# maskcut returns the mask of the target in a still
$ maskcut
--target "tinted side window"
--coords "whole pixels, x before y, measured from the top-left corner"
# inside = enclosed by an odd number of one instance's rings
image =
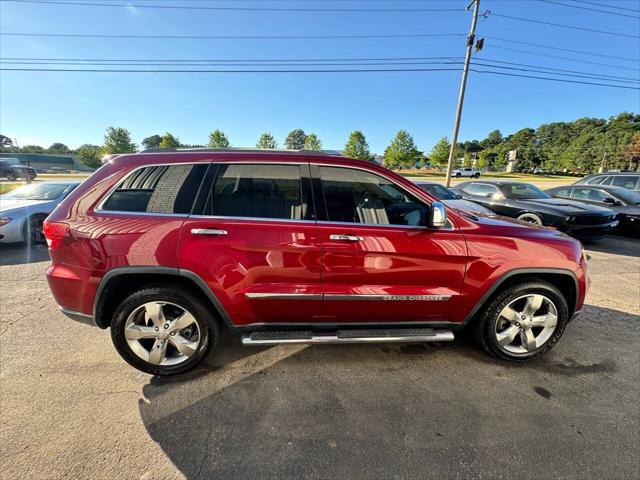
[[[103,210],[127,212],[168,213],[189,214],[202,179],[208,167],[208,164],[183,164],[185,165],[153,166],[138,169],[125,178],[102,206]]]
[[[562,188],[555,191],[555,196],[565,198],[570,198],[571,194],[571,189],[567,188]]]
[[[246,164],[222,164],[218,166],[218,171],[212,188],[205,203],[204,214],[216,216],[297,220],[304,219],[307,214],[308,206],[302,195],[300,166],[296,165]]]
[[[634,189],[640,177],[633,175],[622,175],[618,176],[613,177],[612,185],[617,186],[623,187],[629,189]]]
[[[609,195],[601,190],[596,189],[592,189],[574,188],[572,198],[578,200],[603,203],[605,198],[611,198]]]
[[[359,170],[336,167],[320,167],[320,171],[329,221],[369,224],[388,225],[426,226],[427,207],[395,184],[375,174]]]

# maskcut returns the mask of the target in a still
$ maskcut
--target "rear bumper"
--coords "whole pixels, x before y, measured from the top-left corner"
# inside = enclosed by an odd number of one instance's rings
[[[81,323],[92,326],[97,326],[94,320],[93,316],[89,315],[73,310],[60,306],[58,306],[61,312],[70,319],[75,321]]]

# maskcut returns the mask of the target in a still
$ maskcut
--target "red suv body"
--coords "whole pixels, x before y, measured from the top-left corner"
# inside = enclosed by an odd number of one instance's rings
[[[52,263],[45,275],[56,301],[66,316],[104,328],[111,327],[114,343],[124,358],[139,369],[158,374],[177,373],[193,367],[214,344],[221,325],[245,333],[244,343],[269,344],[299,342],[419,341],[454,339],[452,333],[470,323],[475,325],[480,342],[495,356],[519,361],[546,351],[556,342],[569,319],[581,310],[586,293],[585,256],[580,243],[554,230],[447,209],[412,182],[376,163],[308,152],[235,151],[223,150],[131,154],[112,159],[70,194],[47,219],[45,227]]]

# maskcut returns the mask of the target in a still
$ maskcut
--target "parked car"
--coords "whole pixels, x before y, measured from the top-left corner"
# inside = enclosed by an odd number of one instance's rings
[[[0,243],[6,243],[26,241],[32,243],[44,243],[45,239],[42,230],[43,221],[60,202],[81,183],[76,181],[62,182],[55,182],[46,182],[22,186],[10,192],[0,196]]]
[[[453,176],[458,177],[468,177],[479,178],[481,175],[481,171],[479,170],[474,169],[474,168],[473,168],[466,167],[457,169],[453,172]]]
[[[572,185],[574,186],[557,187],[545,191],[554,198],[564,198],[599,206],[609,208],[618,214],[617,218],[620,223],[618,229],[629,233],[640,234],[640,193],[621,187],[594,185]]]
[[[578,238],[585,240],[595,240],[601,238],[619,224],[615,212],[609,209],[585,204],[570,200],[553,198],[532,184],[509,181],[473,181],[462,183],[453,187],[454,191],[461,193],[464,198],[481,204],[498,214],[510,217],[539,226],[551,226]]]
[[[605,173],[588,175],[575,182],[574,185],[591,185],[616,186],[626,188],[631,190],[640,191],[640,173],[636,172],[629,172],[618,171],[614,172],[609,172]]]
[[[422,189],[428,193],[433,197],[441,201],[446,205],[450,207],[474,213],[491,214],[495,213],[490,210],[477,203],[467,200],[462,199],[461,195],[435,182],[421,181],[417,181],[416,184]]]
[[[0,178],[4,177],[10,180],[14,181],[20,178],[34,180],[37,176],[37,171],[32,167],[21,165],[17,159],[0,159]]]
[[[540,167],[536,167],[533,171],[532,173],[536,175],[546,175],[547,173],[545,169]]]
[[[166,376],[193,368],[216,343],[222,326],[241,333],[245,345],[270,345],[286,343],[423,342],[453,340],[455,331],[472,326],[480,343],[490,354],[505,360],[521,361],[539,356],[557,344],[569,320],[581,310],[586,292],[586,255],[579,242],[550,229],[534,229],[516,222],[461,214],[445,206],[409,180],[377,164],[315,152],[240,150],[124,154],[101,167],[58,206],[43,225],[52,262],[46,273],[51,291],[63,313],[75,320],[110,329],[115,348],[128,363],[145,372]]]

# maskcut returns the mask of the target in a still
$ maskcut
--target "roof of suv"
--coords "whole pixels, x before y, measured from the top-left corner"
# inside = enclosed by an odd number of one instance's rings
[[[227,147],[229,148],[162,148],[148,149],[138,153],[140,154],[153,153],[274,153],[285,154],[308,155],[315,156],[317,155],[332,156],[336,157],[341,155],[332,154],[321,150],[319,151],[303,149],[269,149],[247,148]]]

